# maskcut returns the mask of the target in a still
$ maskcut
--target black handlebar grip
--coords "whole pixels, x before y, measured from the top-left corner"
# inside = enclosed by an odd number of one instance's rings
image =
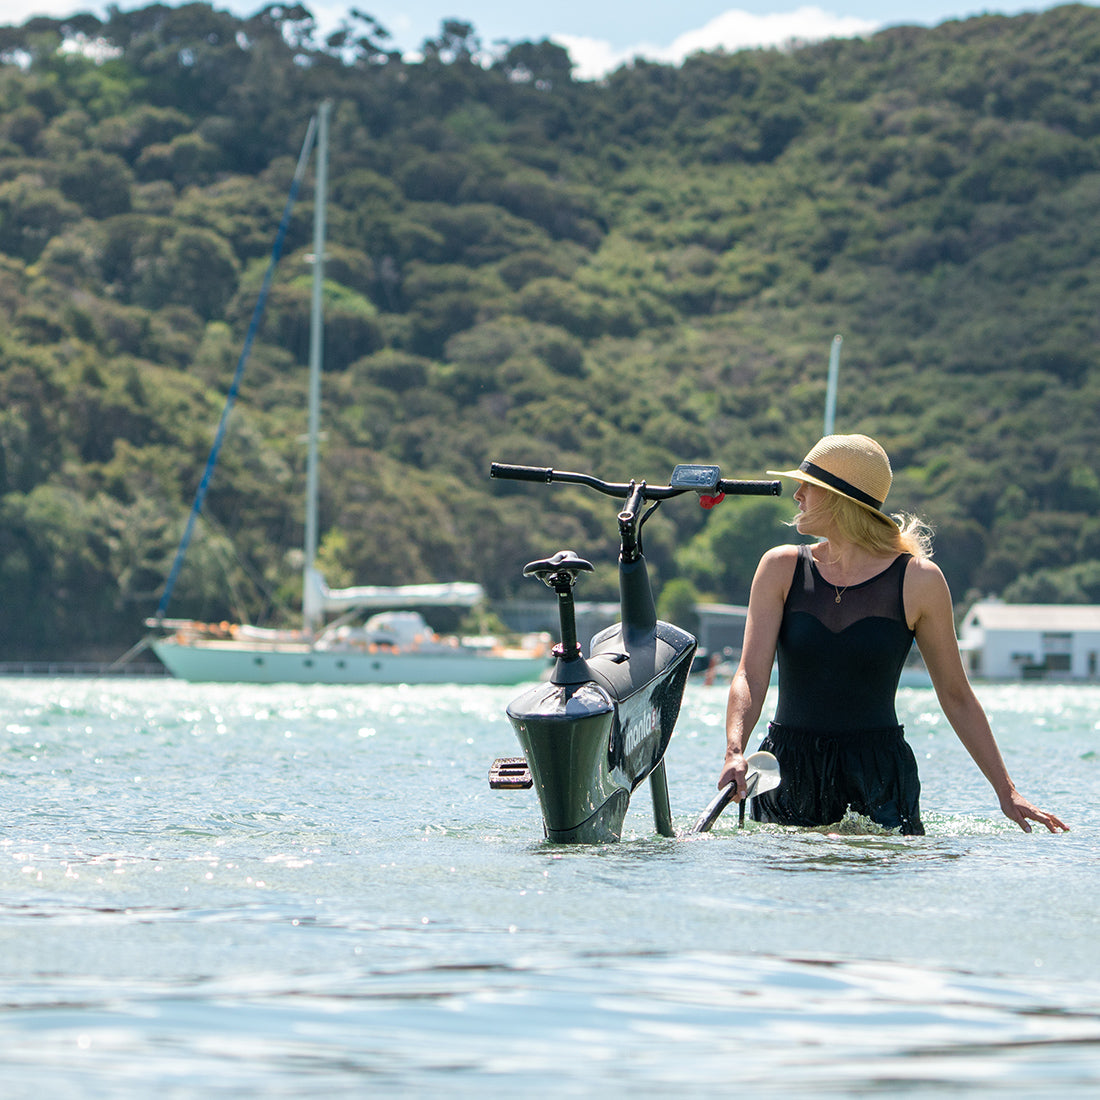
[[[781,481],[729,480],[723,479],[718,482],[717,491],[730,495],[748,495],[777,496],[781,495]]]
[[[553,468],[540,468],[491,462],[490,477],[494,478],[545,483],[553,481]]]

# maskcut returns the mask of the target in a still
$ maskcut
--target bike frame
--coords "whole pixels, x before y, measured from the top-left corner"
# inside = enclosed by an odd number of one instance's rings
[[[677,466],[668,486],[649,486],[643,481],[610,483],[586,474],[493,462],[489,476],[500,479],[579,484],[625,502],[618,515],[620,622],[594,636],[586,659],[576,636],[573,589],[580,573],[592,571],[592,565],[569,550],[527,565],[523,574],[537,577],[557,593],[561,633],[550,678],[521,694],[506,709],[540,800],[546,838],[556,843],[601,843],[619,840],[632,793],[647,777],[650,781],[655,827],[660,835],[674,836],[664,759],[677,720],[697,643],[689,632],[658,619],[641,538],[641,527],[663,501],[693,491],[708,508],[728,494],[779,495],[779,482],[722,480],[717,466]]]

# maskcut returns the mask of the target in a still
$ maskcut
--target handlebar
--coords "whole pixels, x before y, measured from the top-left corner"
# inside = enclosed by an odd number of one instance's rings
[[[780,496],[782,489],[782,483],[778,481],[722,479],[718,483],[718,491],[730,495]]]
[[[489,477],[505,480],[527,481],[543,483],[555,482],[581,484],[607,495],[627,499],[640,483],[622,483],[608,482],[588,474],[556,470],[552,468],[534,467],[492,462]],[[748,495],[779,496],[782,484],[778,481],[758,481],[752,480],[718,479],[715,486],[707,491],[729,495]],[[665,500],[692,490],[678,487],[643,485],[643,497],[647,500]]]

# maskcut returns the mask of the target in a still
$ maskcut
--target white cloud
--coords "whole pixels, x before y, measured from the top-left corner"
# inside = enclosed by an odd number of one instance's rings
[[[57,18],[72,14],[75,10],[92,10],[93,4],[81,7],[72,0],[6,0],[3,6],[2,21],[4,25],[18,26],[35,16],[46,16]]]
[[[554,34],[551,39],[558,45],[567,50],[574,65],[573,74],[575,78],[583,80],[596,79],[615,69],[636,56],[648,56],[648,49],[644,47],[629,48],[625,50],[617,50],[604,40],[565,34]]]
[[[872,32],[878,27],[877,23],[855,17],[838,16],[817,7],[803,6],[791,12],[757,15],[736,9],[725,12],[700,29],[680,35],[669,48],[667,60],[681,60],[690,53],[721,48],[732,50],[754,46],[779,46],[794,40],[815,41],[833,37],[850,37]]]
[[[728,10],[700,28],[682,33],[668,47],[644,43],[622,49],[615,49],[605,41],[587,37],[559,34],[553,36],[556,42],[568,50],[575,66],[574,75],[579,79],[595,79],[636,57],[678,65],[692,53],[722,49],[729,51],[754,47],[782,46],[792,41],[816,41],[833,37],[849,37],[872,33],[881,24],[856,17],[839,16],[815,6],[804,6],[789,12],[758,15],[737,9]]]

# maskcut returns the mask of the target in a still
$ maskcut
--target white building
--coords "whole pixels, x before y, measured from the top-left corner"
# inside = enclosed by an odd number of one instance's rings
[[[1095,680],[1100,678],[1100,605],[1016,605],[993,601],[982,601],[975,604],[966,615],[960,628],[960,646],[970,674],[976,677],[994,679],[1034,679]]]

